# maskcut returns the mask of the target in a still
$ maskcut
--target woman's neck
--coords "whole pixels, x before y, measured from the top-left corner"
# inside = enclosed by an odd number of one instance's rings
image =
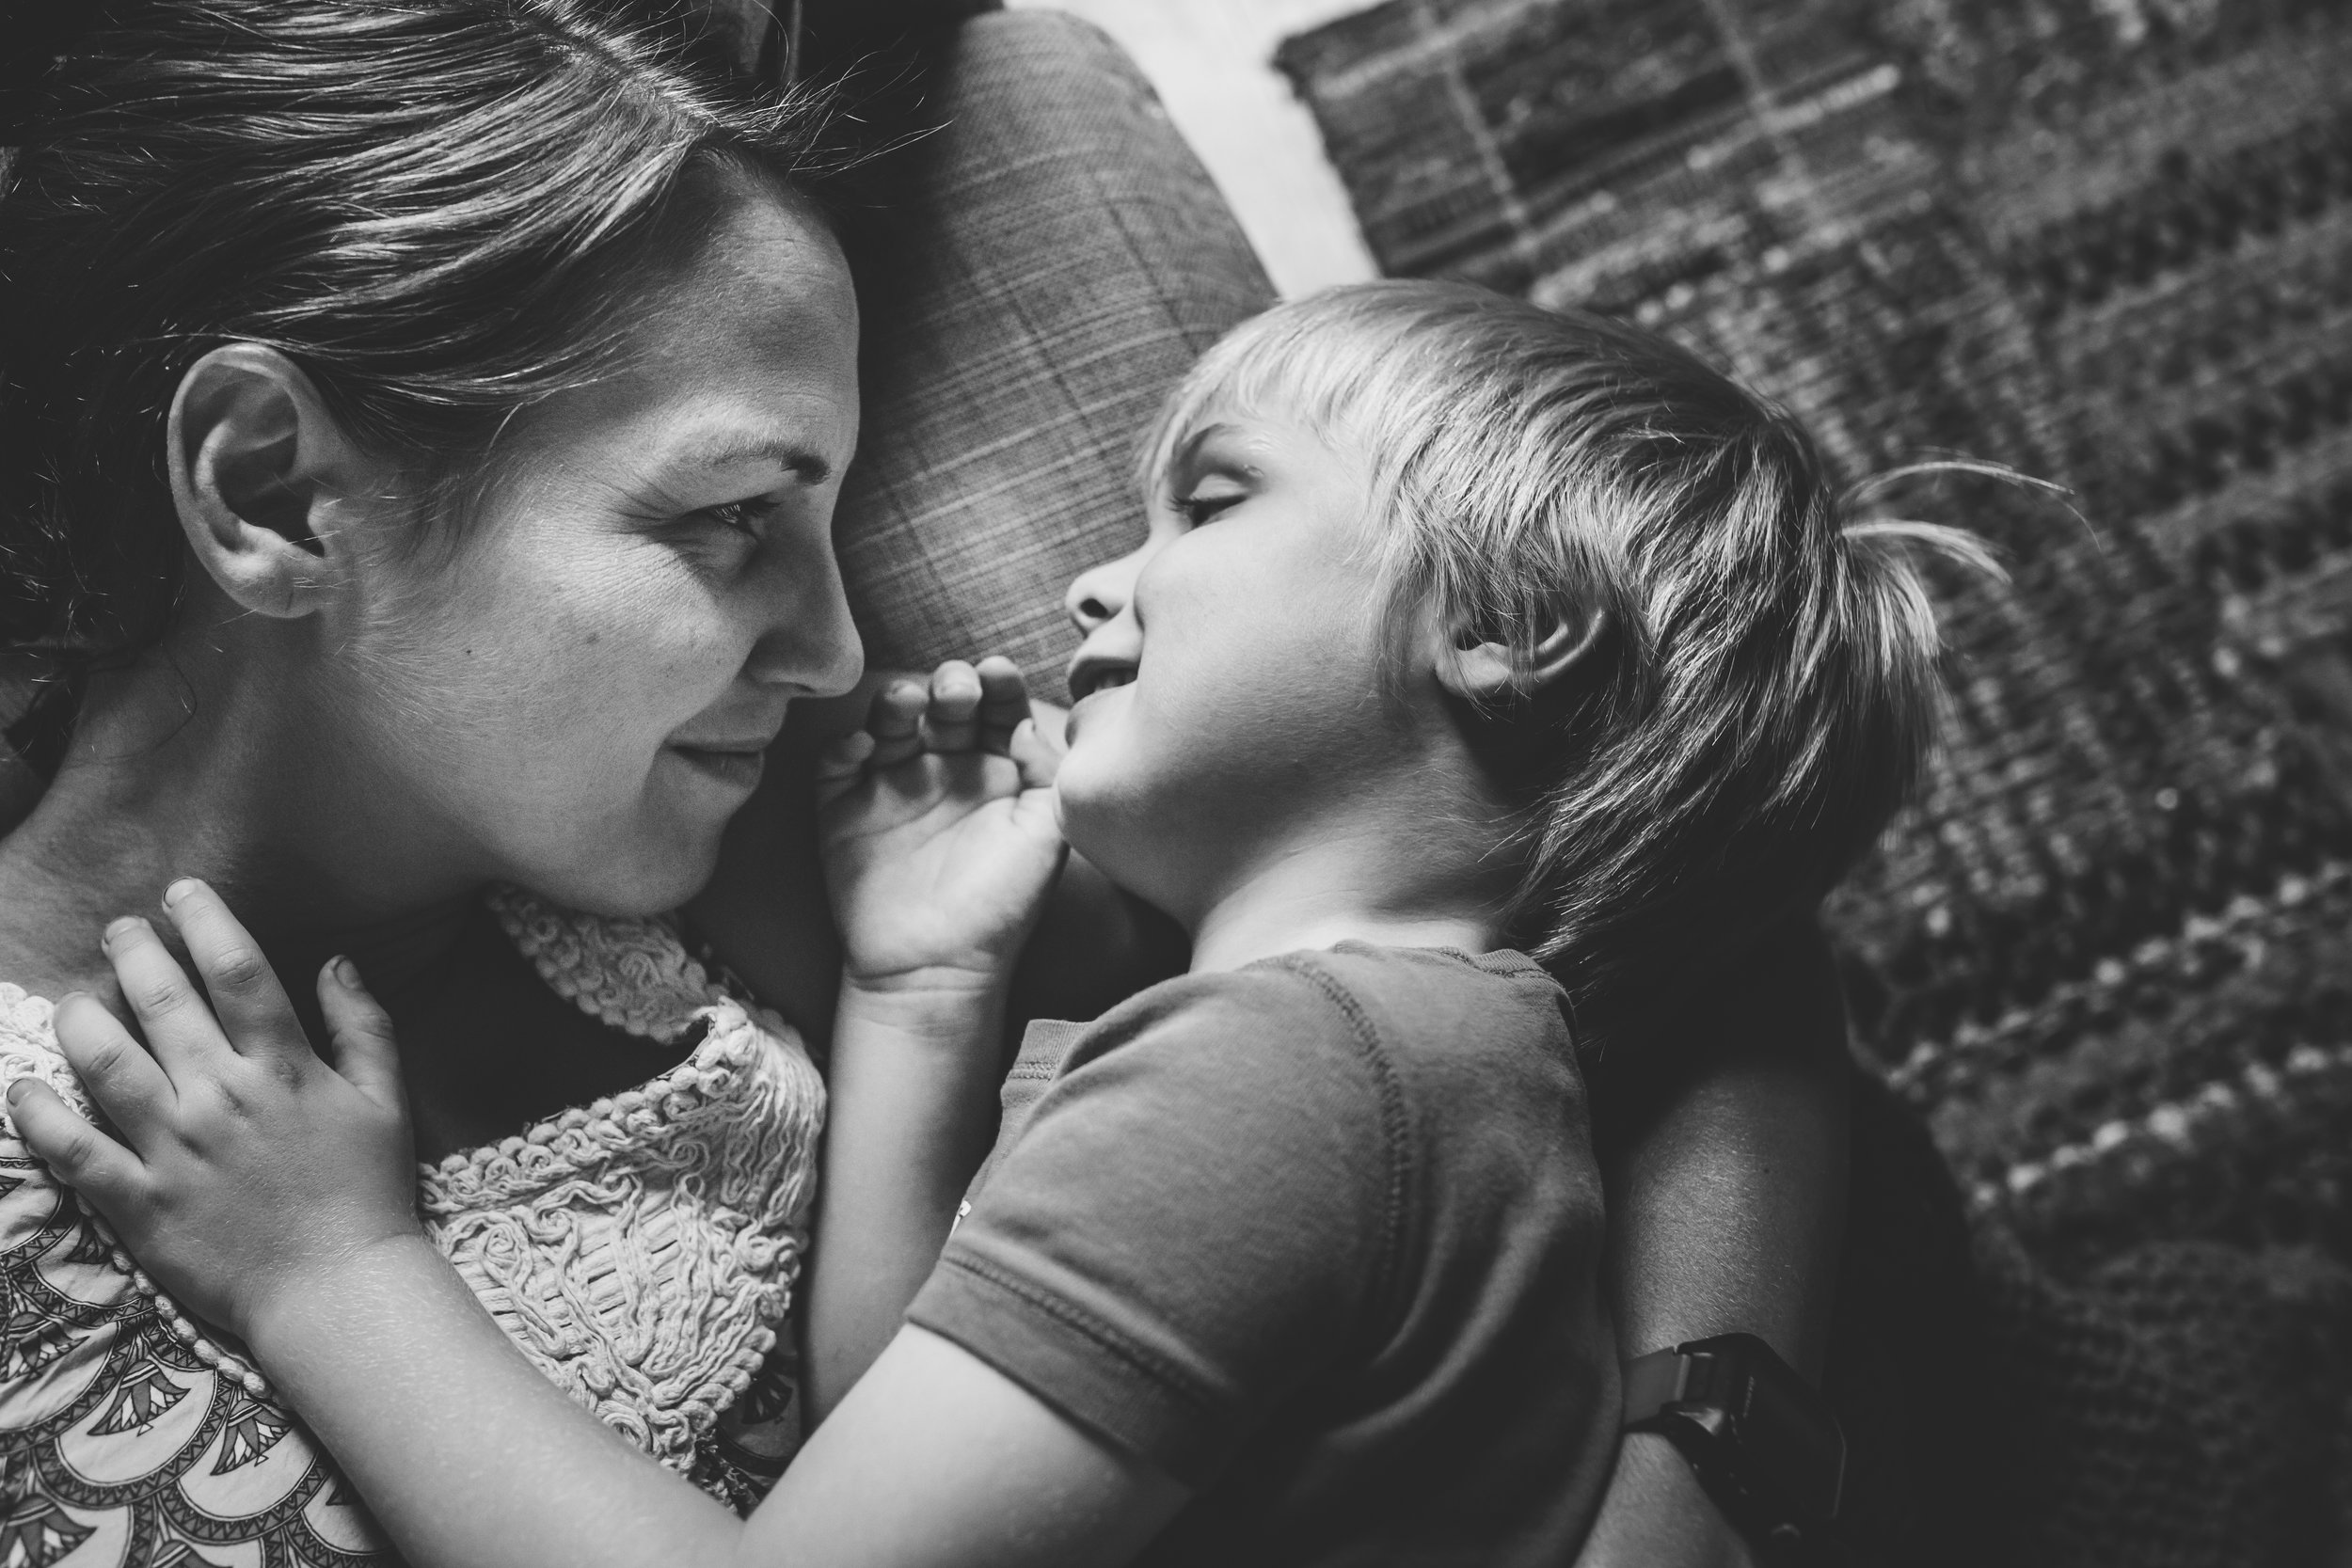
[[[306,1016],[311,1008],[311,977],[330,956],[348,954],[382,996],[412,983],[453,943],[476,889],[459,878],[430,879],[419,856],[373,868],[348,863],[355,833],[319,831],[338,815],[336,769],[316,766],[314,738],[305,746],[297,705],[252,679],[189,680],[183,662],[153,655],[129,670],[94,678],[60,772],[23,823],[0,842],[0,977],[53,998],[76,989],[112,995],[112,977],[97,947],[105,923],[125,913],[156,917],[165,887],[185,876],[215,884],[251,929]]]

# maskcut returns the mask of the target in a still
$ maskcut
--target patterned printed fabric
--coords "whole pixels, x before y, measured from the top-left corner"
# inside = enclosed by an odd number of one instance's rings
[[[1998,541],[2015,572],[2010,589],[1939,576],[1956,710],[1929,795],[1831,906],[1858,1025],[1899,1092],[1927,1115],[1976,1212],[1995,1307],[2006,1340],[2021,1408],[2074,1410],[2073,1433],[2138,1431],[2179,1463],[2031,1447],[2092,1497],[2043,1543],[2060,1561],[2257,1561],[2322,1528],[2283,1504],[2295,1468],[2213,1379],[2222,1366],[2279,1378],[2277,1416],[2327,1475],[2352,1475],[2346,1299],[2249,1249],[2307,1246],[2352,1261],[2352,8],[2304,0],[1395,0],[1286,44],[1279,58],[1315,112],[1375,251],[1392,273],[1465,276],[1546,302],[1587,304],[1660,328],[1798,411],[1848,478],[1957,451],[2070,485],[2086,524],[2030,494],[1973,483],[1905,495],[1906,514],[1969,524]],[[2265,1357],[2228,1334],[2293,1319],[2309,1355]]]
[[[1143,532],[1138,497],[1124,458],[1168,388],[1222,332],[1272,301],[1271,289],[1216,189],[1128,58],[1100,32],[1059,14],[1024,11],[977,17],[908,76],[918,103],[880,119],[885,127],[948,125],[884,161],[875,197],[890,213],[852,228],[851,246],[865,305],[866,438],[845,487],[836,534],[871,666],[925,669],[946,657],[1003,651],[1023,664],[1040,695],[1057,696],[1073,640],[1059,602],[1078,571],[1133,547]]]
[[[790,1356],[776,1350],[804,1245],[824,1089],[797,1036],[771,1014],[747,1006],[709,979],[665,922],[572,916],[510,892],[493,899],[501,923],[548,982],[600,1021],[662,1042],[693,1042],[684,1060],[647,1085],[558,1116],[494,1147],[460,1153],[419,1173],[427,1231],[520,1348],[550,1380],[651,1454],[739,1508],[753,1501],[798,1440]],[[261,1379],[185,1324],[0,1121],[0,1565],[199,1563],[333,1567],[380,1560],[388,1551],[352,1492]],[[55,1044],[48,1002],[0,983],[0,1082],[36,1075],[87,1110]]]

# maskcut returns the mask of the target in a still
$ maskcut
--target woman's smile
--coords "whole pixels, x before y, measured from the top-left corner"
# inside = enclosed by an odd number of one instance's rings
[[[747,795],[755,789],[764,772],[765,749],[723,749],[674,743],[664,750],[687,764],[690,768],[733,792]]]

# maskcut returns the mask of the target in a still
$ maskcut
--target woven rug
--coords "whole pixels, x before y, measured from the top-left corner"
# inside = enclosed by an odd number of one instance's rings
[[[2293,0],[1395,0],[1286,43],[1279,58],[1315,115],[1375,255],[1391,274],[1464,277],[1541,301],[1592,306],[1661,329],[1800,413],[1848,479],[1939,453],[1987,457],[2069,486],[2078,511],[1974,481],[1903,495],[1906,514],[1970,525],[1998,541],[2014,572],[2008,589],[1939,577],[1955,701],[1931,787],[1830,907],[1859,1034],[1896,1090],[1925,1115],[1971,1206],[2017,1409],[2035,1424],[2042,1556],[2084,1563],[2327,1561],[2317,1473],[2352,1521],[2344,1350],[2352,1315],[2329,1265],[2352,1259],[2352,6]],[[2261,1388],[2334,1390],[2338,1412],[2294,1428],[2330,1453],[2254,1452]],[[2123,1432],[2161,1436],[2161,1464],[2120,1441]]]
[[[2144,1235],[2328,1241],[2352,1257],[2344,1188],[2352,1173],[2352,8],[2280,1],[1910,0],[1864,11],[1812,0],[1399,0],[1286,44],[1279,58],[1317,115],[1376,254],[1391,273],[1467,277],[1544,301],[1586,304],[1659,327],[1803,414],[1848,478],[1941,451],[1992,458],[2073,487],[2083,519],[2031,495],[1974,483],[1905,497],[1913,512],[1978,528],[2002,544],[2016,575],[2010,590],[1942,581],[1956,703],[1931,790],[1832,908],[1862,1032],[1903,1092],[1925,1108],[1978,1205],[2002,1209],[2033,1239],[2085,1263]]]

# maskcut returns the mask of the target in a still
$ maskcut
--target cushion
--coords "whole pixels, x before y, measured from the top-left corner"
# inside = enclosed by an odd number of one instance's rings
[[[1228,208],[1131,61],[1100,31],[1056,12],[983,14],[930,48],[901,81],[912,110],[882,123],[938,128],[886,158],[848,222],[864,312],[866,439],[844,490],[836,537],[871,665],[924,668],[945,657],[1003,651],[1021,662],[1041,696],[1062,696],[1061,666],[1076,644],[1058,606],[1075,573],[1139,544],[1143,528],[1131,452],[1167,389],[1211,341],[1273,299],[1271,289]]]

